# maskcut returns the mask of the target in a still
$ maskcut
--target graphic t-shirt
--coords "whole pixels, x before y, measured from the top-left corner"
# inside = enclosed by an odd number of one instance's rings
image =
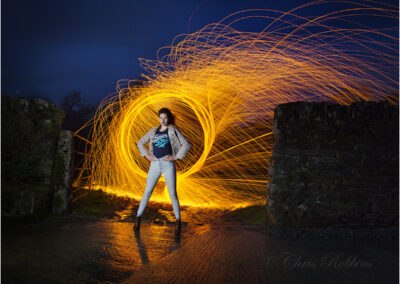
[[[152,142],[153,144],[153,153],[156,158],[160,158],[167,155],[171,155],[172,153],[172,149],[170,141],[168,134],[168,128],[163,131],[159,130],[158,130],[153,138]]]

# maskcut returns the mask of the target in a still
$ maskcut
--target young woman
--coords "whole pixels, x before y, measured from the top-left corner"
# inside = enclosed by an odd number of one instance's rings
[[[168,108],[163,108],[158,111],[159,116],[160,126],[154,127],[137,142],[138,148],[142,156],[146,158],[151,162],[146,181],[146,187],[135,218],[134,230],[139,232],[140,226],[140,219],[157,182],[162,173],[165,179],[175,215],[176,219],[176,223],[175,234],[179,235],[181,231],[180,207],[176,189],[176,172],[175,161],[184,158],[191,147],[191,145],[174,124],[174,117]],[[144,145],[150,142],[149,151],[147,151]]]

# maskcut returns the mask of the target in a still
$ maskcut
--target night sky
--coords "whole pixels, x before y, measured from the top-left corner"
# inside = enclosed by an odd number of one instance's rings
[[[1,8],[2,26],[2,55],[1,86],[2,94],[45,98],[57,104],[61,103],[61,98],[72,91],[79,91],[86,103],[95,103],[114,92],[119,79],[137,79],[143,71],[140,67],[138,58],[155,59],[157,49],[170,44],[175,36],[187,32],[191,33],[236,11],[247,9],[272,9],[286,11],[311,1],[293,0],[238,0],[234,1],[214,0],[170,0],[159,0],[155,1],[143,0],[87,0],[53,1],[3,0]],[[320,6],[297,11],[301,16],[320,15],[324,12]],[[398,0],[385,0],[384,2],[398,7]],[[261,26],[251,25],[244,28],[258,30]]]

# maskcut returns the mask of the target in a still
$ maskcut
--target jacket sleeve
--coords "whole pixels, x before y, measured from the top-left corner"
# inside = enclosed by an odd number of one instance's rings
[[[143,137],[138,140],[137,145],[137,146],[139,150],[141,155],[144,157],[147,155],[148,155],[148,153],[145,147],[145,143],[146,144],[150,141],[152,129],[150,129]]]
[[[191,145],[182,133],[176,128],[175,127],[176,133],[177,135],[179,140],[182,145],[181,147],[176,155],[177,159],[178,159],[182,160],[186,155],[190,149],[191,147]]]

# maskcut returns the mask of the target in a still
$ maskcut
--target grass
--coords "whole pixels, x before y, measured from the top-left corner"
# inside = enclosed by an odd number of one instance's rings
[[[120,197],[109,194],[101,190],[95,190],[91,191],[85,190],[80,190],[75,193],[75,197],[86,193],[72,205],[72,212],[79,215],[98,218],[115,218],[118,216],[117,212],[128,211],[127,208],[137,209],[140,201],[134,200],[127,197]],[[199,211],[193,211],[196,213],[188,213],[189,215],[183,214],[193,221],[198,219],[203,221],[211,220],[217,215],[222,214],[224,220],[244,223],[252,225],[268,225],[268,217],[267,210],[265,205],[255,205],[244,208],[240,208],[233,211],[223,210],[218,214],[206,209]],[[171,203],[162,203],[154,202],[150,200],[142,216],[144,220],[151,220],[157,222],[174,222],[175,219]],[[190,209],[186,206],[181,206],[181,213]],[[133,219],[135,214],[134,209],[129,213]]]
[[[255,205],[253,206],[246,207],[244,208],[240,208],[233,211],[229,211],[224,214],[225,218],[234,220],[254,225],[266,225],[268,221],[267,214],[267,210],[265,205]]]
[[[122,210],[126,208],[133,201],[126,197],[117,197],[119,196],[109,194],[101,190],[94,190],[90,191],[81,189],[74,193],[74,197],[78,196],[82,196],[73,203],[72,208],[72,212],[84,216],[104,218],[105,217],[113,217],[115,211]]]

